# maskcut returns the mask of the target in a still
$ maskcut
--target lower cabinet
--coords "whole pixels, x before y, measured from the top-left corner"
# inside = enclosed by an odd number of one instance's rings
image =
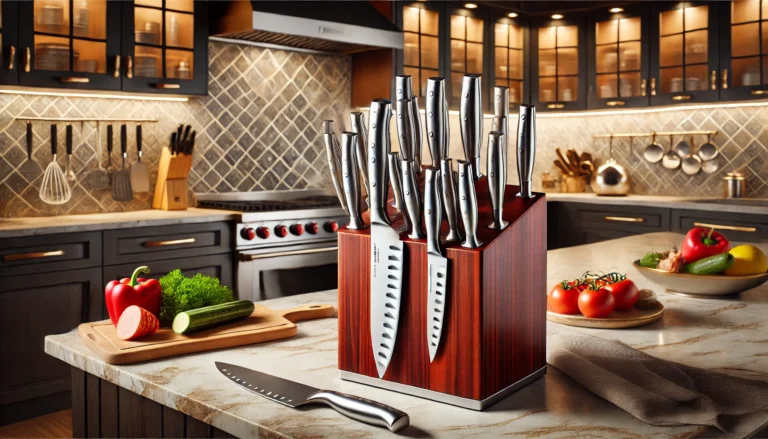
[[[738,214],[718,212],[683,210],[674,210],[672,217],[672,232],[685,233],[693,227],[715,228],[723,233],[730,241],[749,242],[768,242],[768,214]]]
[[[70,369],[68,365],[44,353],[44,339],[47,335],[69,332],[81,323],[101,318],[103,305],[103,289],[101,267],[83,269],[8,277],[0,279],[2,286],[0,290],[0,357],[3,363],[0,369],[0,425],[6,424],[70,407]]]

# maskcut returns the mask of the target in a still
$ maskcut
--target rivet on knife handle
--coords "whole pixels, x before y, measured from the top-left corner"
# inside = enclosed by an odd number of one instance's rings
[[[411,114],[410,101],[406,99],[401,99],[396,102],[396,121],[398,137],[400,149],[400,160],[412,160],[413,134],[412,118]]]
[[[405,160],[401,163],[403,191],[404,195],[407,213],[410,219],[409,239],[421,239],[425,237],[422,227],[422,202],[416,175],[413,171],[415,161]]]
[[[345,201],[341,180],[339,173],[340,164],[337,152],[338,148],[336,142],[335,134],[333,130],[333,121],[329,120],[325,120],[323,123],[323,135],[328,165],[331,179],[339,201],[346,212],[348,213]]]
[[[366,227],[362,219],[360,211],[360,184],[355,150],[358,139],[358,134],[350,132],[343,132],[341,143],[341,169],[343,180],[343,185],[345,204],[350,217],[350,221],[346,228],[358,230],[363,229]]]
[[[454,173],[452,169],[452,159],[445,158],[441,160],[440,164],[441,176],[440,181],[442,192],[442,198],[449,226],[449,232],[446,237],[446,241],[461,241],[462,237],[458,229],[458,205]]]
[[[399,157],[397,152],[390,152],[387,156],[387,167],[389,172],[390,182],[394,197],[395,207],[402,215],[405,222],[406,230],[410,229],[410,222],[406,212],[406,207],[404,203],[404,198],[402,184],[402,174]]]
[[[471,163],[474,171],[475,179],[479,178],[483,175],[480,172],[480,147],[482,140],[482,124],[483,120],[481,91],[481,75],[469,74],[463,76],[460,105],[460,124],[462,140],[465,154],[465,160]]]
[[[534,106],[521,105],[520,109],[518,125],[517,146],[517,162],[520,190],[519,196],[527,198],[532,198],[532,177],[536,148],[536,114]]]
[[[355,149],[357,163],[366,193],[369,185],[367,171],[367,152],[366,148],[367,142],[367,130],[365,123],[363,112],[352,112],[350,115],[351,131],[358,134]]]
[[[476,248],[484,244],[476,237],[478,217],[478,208],[476,194],[474,185],[473,166],[469,163],[465,161],[458,161],[458,183],[459,205],[462,217],[466,239],[461,245],[466,248]]]
[[[491,229],[500,230],[504,228],[509,224],[502,219],[504,199],[504,193],[506,185],[506,174],[503,169],[504,165],[502,162],[503,158],[502,153],[505,144],[503,132],[495,131],[489,132],[487,163],[487,178],[492,208],[493,218],[493,222],[487,226]]]
[[[442,159],[446,157],[446,133],[448,129],[445,117],[445,79],[438,77],[428,78],[427,85],[426,110],[427,139],[433,167],[438,167]]]

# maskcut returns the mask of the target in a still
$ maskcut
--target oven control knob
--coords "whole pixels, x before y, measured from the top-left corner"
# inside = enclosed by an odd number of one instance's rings
[[[306,227],[307,232],[308,232],[313,235],[317,234],[319,230],[319,228],[318,224],[314,222],[311,222],[307,224]]]
[[[324,224],[324,228],[327,232],[332,233],[333,233],[337,232],[339,227],[337,223],[334,221],[329,221]]]
[[[269,238],[270,234],[270,230],[266,227],[258,227],[256,230],[256,234],[259,238],[264,239],[265,239]]]
[[[290,226],[290,231],[293,235],[300,236],[304,233],[304,229],[303,225],[299,224],[294,224]]]
[[[288,228],[283,225],[279,225],[274,228],[274,229],[276,236],[281,237],[281,238],[286,237],[288,233]]]
[[[248,227],[241,229],[241,237],[246,240],[252,240],[256,237],[256,233],[253,228],[249,227]]]

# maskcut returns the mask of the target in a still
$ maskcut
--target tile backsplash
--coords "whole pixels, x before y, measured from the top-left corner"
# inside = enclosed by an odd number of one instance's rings
[[[87,183],[87,174],[97,167],[97,159],[106,167],[106,127],[102,124],[102,153],[98,155],[99,137],[95,124],[74,124],[73,162],[78,180],[72,186],[72,199],[64,205],[53,206],[43,203],[38,196],[42,175],[28,182],[17,170],[26,159],[25,122],[13,117],[128,118],[152,118],[159,122],[143,124],[143,160],[150,166],[152,191],[161,148],[168,144],[171,133],[179,123],[189,124],[198,132],[194,163],[189,179],[192,192],[219,192],[294,189],[327,186],[327,168],[320,130],[322,119],[338,119],[349,112],[351,85],[351,61],[349,57],[315,55],[254,47],[210,42],[209,47],[209,96],[182,102],[143,101],[89,98],[56,97],[7,94],[0,95],[0,217],[16,217],[127,211],[151,208],[151,194],[135,194],[134,201],[125,203],[112,201],[109,191],[90,190]],[[50,123],[33,121],[34,145],[33,157],[44,168],[51,162]],[[136,161],[134,123],[128,123],[128,162]],[[65,166],[64,124],[59,123],[58,164]],[[120,166],[118,125],[115,129],[115,149],[111,156],[113,166]]]

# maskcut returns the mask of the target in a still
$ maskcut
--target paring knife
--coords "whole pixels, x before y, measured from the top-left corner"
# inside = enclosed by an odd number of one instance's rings
[[[427,84],[426,113],[427,139],[433,167],[439,167],[441,159],[446,158],[447,150],[447,121],[445,117],[446,112],[445,79],[440,77],[428,78]]]
[[[441,174],[440,182],[442,191],[442,200],[449,226],[449,232],[446,237],[446,241],[460,241],[462,238],[458,229],[458,204],[456,192],[456,187],[454,175],[452,168],[452,160],[447,158],[441,160],[440,166]]]
[[[504,200],[504,195],[506,184],[506,173],[503,169],[505,166],[503,162],[503,152],[506,143],[504,133],[497,131],[489,132],[487,160],[487,178],[492,207],[493,219],[492,223],[487,226],[491,229],[500,230],[506,227],[509,224],[502,219]]]
[[[517,162],[520,190],[519,196],[526,198],[532,198],[532,176],[535,157],[536,145],[536,114],[534,106],[522,105],[521,104],[518,123],[517,150]]]
[[[360,174],[363,180],[363,186],[367,194],[367,192],[369,185],[367,171],[367,153],[366,149],[367,141],[367,129],[365,125],[364,116],[362,112],[351,112],[350,117],[351,131],[358,134],[357,141],[355,149],[356,159]]]
[[[434,359],[440,345],[447,291],[448,261],[444,255],[440,246],[440,231],[442,220],[442,207],[440,201],[440,170],[434,167],[426,168],[425,177],[425,197],[424,201],[427,236],[428,277],[427,282],[428,297],[427,302],[427,341],[431,363]]]
[[[405,209],[402,185],[402,181],[399,154],[396,152],[390,152],[387,156],[387,164],[390,181],[394,197],[394,203],[395,207],[402,215],[406,223],[406,231],[410,226],[410,224]]]
[[[477,248],[483,244],[476,236],[478,216],[478,208],[476,194],[474,185],[473,168],[472,164],[465,161],[458,161],[458,169],[459,173],[458,184],[459,204],[466,238],[461,245],[466,248]]]
[[[406,210],[410,220],[409,238],[415,240],[424,238],[422,215],[422,202],[416,174],[414,171],[415,161],[411,160],[403,160],[401,164],[403,193],[404,195]]]
[[[355,150],[357,146],[359,134],[350,132],[343,132],[341,143],[341,167],[345,204],[350,217],[350,221],[346,228],[357,230],[363,229],[367,227],[362,220],[360,209],[360,184]]]
[[[368,168],[371,228],[370,233],[371,249],[370,272],[370,325],[372,348],[379,378],[383,377],[387,369],[394,351],[400,314],[404,252],[404,246],[397,232],[391,228],[386,219],[385,208],[387,189],[385,182],[386,168],[390,131],[391,101],[378,98],[371,103],[369,118],[370,125],[369,130],[370,153],[368,163]]]
[[[349,214],[345,203],[341,179],[339,173],[340,166],[339,157],[340,153],[336,144],[337,140],[333,128],[333,120],[323,120],[323,135],[327,159],[331,179],[339,201],[347,214]]]
[[[482,111],[481,86],[481,75],[469,74],[463,77],[460,105],[460,124],[463,146],[465,154],[465,160],[473,165],[475,180],[483,176],[480,172],[480,147],[482,140],[483,115]]]
[[[367,399],[330,390],[323,390],[239,366],[221,362],[215,362],[216,367],[223,375],[242,388],[259,395],[267,399],[292,408],[296,408],[311,404],[323,404],[352,419],[372,425],[388,428],[391,432],[396,432],[408,426],[410,422],[409,416],[405,413],[392,407]]]

